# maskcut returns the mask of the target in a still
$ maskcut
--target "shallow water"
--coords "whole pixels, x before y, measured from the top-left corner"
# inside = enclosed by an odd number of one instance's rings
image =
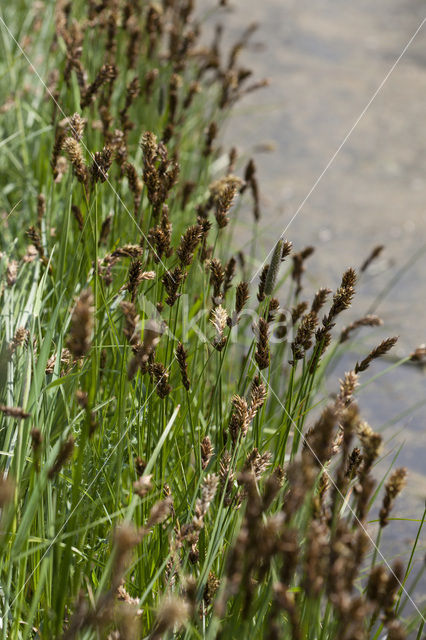
[[[361,336],[352,354],[347,354],[336,372],[336,378],[351,367],[358,355],[387,335],[401,335],[395,355],[405,356],[426,340],[425,314],[426,280],[426,22],[393,69],[395,63],[426,16],[424,4],[416,0],[335,1],[327,0],[234,0],[232,11],[221,14],[228,31],[234,36],[252,19],[260,26],[242,60],[258,77],[270,77],[270,87],[245,98],[237,107],[223,137],[227,148],[236,145],[241,154],[256,158],[262,193],[263,221],[260,225],[257,256],[261,263],[290,222],[286,235],[298,248],[313,243],[318,249],[309,262],[307,294],[322,286],[336,287],[346,266],[359,266],[374,245],[385,244],[385,251],[360,284],[357,302],[348,319],[363,315],[392,281],[394,285],[375,309],[386,322],[367,339]],[[417,518],[422,513],[426,491],[426,370],[403,365],[369,386],[358,395],[362,412],[375,428],[383,427],[386,440],[384,470],[403,443],[397,462],[409,468],[409,487],[397,504],[398,516]],[[395,536],[401,543],[411,539],[417,525],[404,522],[389,528],[384,537],[385,551],[395,552]],[[243,247],[252,223],[248,209],[238,223],[235,248]],[[365,382],[392,363],[376,362],[361,380]],[[426,589],[425,581],[417,596],[419,603]]]

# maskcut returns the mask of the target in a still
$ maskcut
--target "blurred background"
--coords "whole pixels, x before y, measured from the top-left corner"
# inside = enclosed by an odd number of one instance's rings
[[[330,0],[234,0],[212,23],[223,22],[226,41],[233,42],[250,21],[259,25],[242,59],[247,67],[254,69],[254,79],[269,78],[270,86],[247,96],[236,106],[222,141],[226,150],[235,145],[242,156],[255,158],[261,190],[262,218],[257,231],[257,258],[259,266],[300,207],[286,234],[298,250],[311,243],[317,250],[307,264],[305,296],[309,296],[320,286],[336,287],[346,266],[359,267],[375,245],[385,245],[385,249],[360,282],[358,295],[346,323],[374,310],[384,319],[384,327],[358,335],[352,351],[346,354],[330,379],[330,391],[336,391],[338,377],[354,366],[356,359],[386,336],[400,335],[393,359],[406,356],[426,340],[426,41],[425,4],[417,0],[334,1]],[[399,517],[418,519],[423,511],[426,494],[426,369],[409,364],[394,368],[359,392],[359,404],[366,419],[385,436],[385,457],[380,470],[385,473],[397,454],[397,466],[405,465],[409,469],[408,487],[397,507]],[[384,546],[389,561],[407,540],[412,539],[419,523],[406,520],[395,522],[385,531]],[[315,188],[309,193],[421,24],[420,30]],[[235,249],[244,248],[252,221],[246,211],[237,226]],[[363,384],[392,365],[394,360],[379,361],[362,377]],[[426,592],[426,582],[418,588],[419,604]],[[424,535],[421,550],[426,548]]]

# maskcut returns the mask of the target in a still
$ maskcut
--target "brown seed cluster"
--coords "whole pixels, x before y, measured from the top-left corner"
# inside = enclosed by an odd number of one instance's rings
[[[72,480],[81,475],[81,492],[89,498],[94,519],[87,531],[90,568],[87,572],[84,542],[67,588],[65,618],[51,623],[68,639],[87,633],[110,639],[193,635],[232,638],[248,630],[271,640],[337,637],[341,640],[367,640],[378,629],[391,640],[406,637],[397,610],[398,593],[405,576],[400,564],[389,570],[368,561],[371,547],[366,531],[376,484],[374,470],[383,440],[360,416],[355,400],[360,373],[394,346],[396,338],[387,338],[343,376],[333,400],[310,422],[323,369],[318,369],[327,347],[346,343],[359,328],[381,326],[379,316],[367,315],[333,332],[341,314],[350,307],[355,293],[356,273],[348,268],[335,292],[321,287],[310,300],[303,299],[304,276],[313,246],[294,252],[290,242],[279,236],[268,263],[262,267],[252,310],[249,306],[252,256],[231,251],[227,241],[232,221],[249,203],[258,233],[261,203],[255,160],[251,157],[244,168],[237,148],[219,150],[221,112],[264,82],[248,83],[252,71],[239,65],[240,55],[255,30],[254,24],[224,53],[219,25],[210,46],[199,40],[199,26],[194,1],[89,0],[81,12],[73,3],[60,0],[55,9],[56,37],[51,50],[65,56],[52,84],[56,99],[73,105],[79,92],[81,111],[61,120],[54,110],[51,164],[54,182],[59,184],[69,167],[75,177],[37,195],[37,218],[28,233],[31,244],[23,258],[7,260],[5,293],[15,297],[23,270],[38,258],[53,269],[43,275],[56,285],[45,309],[61,294],[69,305],[71,274],[82,289],[66,322],[66,349],[55,333],[46,367],[48,390],[59,383],[70,396],[71,423],[76,435],[44,429],[45,405],[29,407],[35,425],[19,426],[21,457],[32,465],[22,476],[29,489],[48,475],[55,496],[66,501]],[[15,326],[6,341],[7,366],[14,370],[21,360],[39,362],[39,349],[24,327]],[[395,502],[405,483],[406,469],[396,469],[385,484],[379,519],[380,529],[388,525]],[[18,529],[21,521],[23,492],[6,476],[0,480],[0,507],[8,505]],[[8,434],[15,420],[31,418],[24,407],[0,405]],[[67,238],[48,226],[63,210],[63,194],[67,194]],[[115,519],[111,550],[105,544],[105,512]],[[35,585],[30,582],[20,604],[29,612]],[[360,267],[363,273],[379,255],[383,247],[376,247]],[[252,338],[245,311],[256,313]],[[62,257],[53,245],[59,240],[69,243]],[[424,346],[412,354],[412,362],[424,361]],[[63,544],[75,550],[72,526]],[[115,477],[99,473],[99,460]],[[118,523],[124,514],[140,524]],[[95,71],[89,45],[96,42]],[[291,283],[284,298],[280,281]],[[108,459],[98,458],[104,444]],[[107,466],[110,456],[119,466]]]
[[[355,367],[355,372],[358,373],[364,371],[368,368],[370,364],[373,360],[383,356],[391,350],[395,345],[398,339],[398,335],[384,340],[368,354],[369,355],[360,362],[362,363],[357,363]]]
[[[62,148],[67,155],[71,163],[78,181],[82,183],[86,188],[88,185],[89,173],[80,144],[74,137],[66,137],[62,143]]]
[[[15,407],[9,406],[2,404],[0,404],[0,412],[6,416],[11,417],[17,419],[25,419],[31,415],[22,409],[24,408],[19,407]]]
[[[259,320],[256,329],[256,335],[257,339],[255,355],[255,359],[258,366],[260,370],[268,368],[270,364],[269,332],[269,327],[267,322],[263,318],[259,318]]]
[[[179,367],[184,388],[188,391],[190,388],[190,381],[188,376],[187,353],[182,343],[178,343],[176,350],[176,357]]]
[[[369,314],[352,323],[343,329],[340,336],[340,342],[342,343],[347,341],[352,333],[358,329],[367,326],[372,327],[376,326],[380,326],[384,323],[378,316]]]
[[[93,328],[94,300],[91,289],[86,288],[81,293],[76,303],[72,314],[70,334],[67,343],[67,347],[75,359],[79,359],[87,354],[90,348]]]
[[[232,441],[234,447],[239,440],[246,437],[249,427],[259,410],[263,405],[266,398],[267,392],[265,385],[261,382],[259,378],[255,378],[254,382],[251,389],[249,403],[243,398],[237,395],[233,397],[232,402],[234,409],[229,424],[229,431]]]

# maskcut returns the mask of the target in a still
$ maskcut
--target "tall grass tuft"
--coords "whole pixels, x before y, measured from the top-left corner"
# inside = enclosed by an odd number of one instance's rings
[[[366,369],[393,347],[397,338],[385,339],[346,374],[332,399],[322,399],[322,384],[341,347],[360,327],[381,325],[376,315],[345,326],[341,319],[354,300],[357,274],[348,268],[335,292],[323,287],[311,301],[304,297],[303,277],[312,247],[293,252],[291,242],[280,239],[254,287],[247,283],[258,265],[240,251],[234,233],[236,217],[248,215],[262,225],[255,163],[221,147],[220,128],[231,107],[247,93],[263,87],[240,62],[239,54],[254,30],[250,27],[226,55],[219,27],[210,45],[201,34],[202,23],[192,0],[55,1],[4,6],[1,11],[1,175],[2,193],[0,365],[0,638],[7,639],[252,638],[330,640],[421,637],[424,621],[411,593],[413,560],[425,516],[406,564],[386,560],[378,544],[405,481],[405,469],[395,469],[382,489],[374,473],[383,438],[361,418],[356,402],[357,387]],[[370,521],[379,501],[378,527]]]

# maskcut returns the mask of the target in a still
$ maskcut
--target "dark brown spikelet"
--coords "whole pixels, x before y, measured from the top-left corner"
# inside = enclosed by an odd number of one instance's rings
[[[162,210],[162,206],[165,202],[168,196],[169,192],[176,182],[179,170],[176,160],[170,160],[164,142],[157,143],[157,138],[152,132],[146,132],[142,138],[141,146],[143,151],[143,179],[147,189],[148,200],[153,206],[153,212],[154,216],[158,216]]]
[[[246,267],[246,258],[244,252],[245,251],[238,251],[237,255],[238,261],[239,264],[243,273],[245,273]]]
[[[379,257],[384,249],[384,245],[379,245],[375,247],[374,247],[370,254],[369,255],[363,263],[360,268],[361,273],[367,270],[370,265],[373,261]]]
[[[209,264],[209,269],[211,274],[210,279],[210,283],[213,287],[213,305],[219,305],[223,301],[223,297],[221,291],[225,276],[224,270],[220,260],[214,257]]]
[[[172,230],[172,224],[169,217],[169,209],[167,205],[163,203],[162,207],[161,220],[159,224],[149,230],[148,238],[151,246],[154,262],[159,263],[161,260],[162,256],[170,257],[174,251],[171,246]]]
[[[280,306],[279,300],[276,298],[271,298],[269,302],[268,308],[267,311],[267,320],[268,324],[272,323],[274,320],[276,316]]]
[[[151,101],[152,95],[155,82],[158,77],[159,73],[158,69],[153,69],[148,71],[145,75],[143,85],[143,90],[145,98],[148,103]]]
[[[352,451],[349,457],[345,474],[346,478],[353,479],[357,474],[363,459],[360,449],[356,446]]]
[[[375,620],[381,608],[383,612],[383,621],[387,627],[395,620],[395,610],[396,598],[397,592],[402,585],[403,575],[403,564],[398,560],[393,566],[388,574],[383,565],[377,565],[372,568],[369,577],[366,590],[366,595],[367,599],[371,604],[374,610],[373,621]],[[387,637],[391,637],[389,633]]]
[[[107,240],[111,230],[112,216],[111,214],[108,214],[102,223],[101,229],[99,235],[98,245],[100,246],[104,246],[107,244]]]
[[[232,314],[227,320],[228,326],[232,328],[238,324],[240,319],[240,315],[249,298],[249,286],[247,282],[243,281],[237,285],[236,291],[235,310]]]
[[[203,263],[211,258],[213,251],[213,247],[208,245],[207,241],[209,232],[212,226],[211,222],[200,215],[197,218],[197,223],[200,224],[203,230],[202,232],[201,245],[199,253],[199,260]]]
[[[330,324],[334,319],[335,317],[350,306],[354,293],[354,289],[353,285],[343,285],[343,279],[342,284],[340,288],[338,289],[334,295],[332,304],[328,319]]]
[[[212,154],[213,150],[213,143],[218,133],[218,127],[216,122],[211,122],[207,130],[204,147],[203,154],[205,158]]]
[[[168,382],[169,377],[169,373],[166,369],[162,363],[156,362],[151,365],[150,370],[151,375],[155,380],[155,390],[158,396],[163,399],[169,394],[172,389]]]
[[[238,395],[234,395],[232,399],[232,403],[234,407],[230,420],[228,428],[230,433],[233,445],[235,445],[240,437],[244,438],[246,436],[250,422],[248,406],[246,400]]]
[[[295,294],[299,295],[302,290],[302,277],[305,270],[305,262],[314,252],[314,247],[309,246],[301,251],[293,255],[293,268],[292,277],[296,285],[296,289]]]
[[[267,278],[269,270],[269,264],[265,264],[260,274],[260,278],[259,283],[257,297],[258,301],[261,302],[265,299],[265,285]]]
[[[371,362],[375,359],[385,355],[388,351],[392,349],[398,340],[398,336],[393,336],[395,337],[388,338],[382,341],[377,347],[373,349],[367,357],[359,363],[357,363],[354,370],[356,374],[357,373],[364,371],[368,368]]]
[[[404,578],[404,568],[401,561],[397,560],[393,565],[388,575],[383,606],[383,616],[385,624],[396,622],[395,606],[397,601],[397,595],[399,590],[402,586],[402,582]]]
[[[112,252],[111,257],[114,258],[125,258],[129,257],[131,258],[135,258],[139,257],[143,255],[143,248],[139,245],[127,244],[119,247]]]
[[[107,82],[111,82],[116,78],[117,74],[117,70],[115,66],[110,64],[106,64],[101,67],[92,84],[89,85],[86,90],[80,101],[80,105],[82,109],[90,104],[100,88]]]
[[[116,128],[113,133],[107,135],[108,144],[112,149],[115,160],[124,173],[124,167],[126,163],[128,154],[127,145],[125,136],[124,132]]]
[[[210,606],[213,602],[220,585],[220,581],[214,573],[210,570],[204,590],[203,595],[203,600],[206,606]]]
[[[162,283],[168,295],[165,301],[169,306],[173,306],[178,298],[180,294],[178,292],[179,287],[186,277],[186,273],[179,265],[172,271],[167,271],[164,275],[162,279]]]
[[[93,182],[100,182],[102,183],[108,180],[108,172],[111,166],[112,162],[112,151],[109,146],[105,146],[101,152],[95,152],[93,162],[91,168],[91,175]]]
[[[176,115],[178,106],[178,97],[179,89],[182,84],[182,78],[178,74],[174,73],[170,76],[169,89],[169,93],[168,108],[169,106],[168,114],[169,124],[174,124],[176,119]]]
[[[340,388],[339,393],[336,400],[336,406],[345,408],[349,406],[353,399],[353,395],[358,384],[358,375],[354,371],[350,371],[345,373],[343,380],[340,380]]]
[[[138,343],[138,337],[136,331],[139,318],[137,313],[135,305],[131,302],[125,301],[120,302],[120,306],[124,316],[125,322],[123,331],[126,338],[130,344],[135,345]]]
[[[199,82],[195,81],[193,81],[189,86],[187,94],[183,102],[183,110],[186,111],[191,105],[196,95],[200,93],[201,91],[201,86]]]
[[[196,187],[196,183],[192,181],[185,181],[185,182],[182,189],[182,197],[181,206],[183,210],[186,209],[187,206],[190,200],[190,198]]]
[[[74,170],[74,172],[79,182],[86,186],[88,182],[89,174],[84,158],[80,143],[76,141],[73,137],[68,137],[63,140],[62,148],[68,156]]]
[[[105,140],[113,137],[115,143],[118,142],[115,137],[116,136],[109,131],[113,121],[113,118],[111,114],[107,104],[102,104],[99,108],[99,114],[102,125],[102,128]],[[122,131],[123,136],[122,139],[123,144],[125,144],[125,135]],[[109,99],[108,94],[105,94],[105,101],[107,102]]]
[[[46,199],[44,195],[45,194],[39,193],[37,199],[37,219],[39,226],[45,214],[46,206]]]
[[[303,359],[306,351],[311,347],[316,326],[318,321],[316,313],[308,312],[302,319],[297,331],[295,339],[291,345],[294,361]]]
[[[181,265],[188,266],[192,263],[195,251],[202,237],[203,229],[201,225],[198,224],[190,226],[181,238],[180,246],[176,249],[176,253],[180,261]]]
[[[407,471],[405,468],[398,468],[393,472],[385,486],[385,493],[382,506],[379,515],[380,526],[383,527],[389,523],[389,516],[396,498],[403,489],[406,481]]]
[[[369,326],[372,327],[376,326],[380,326],[384,323],[379,316],[375,315],[367,315],[352,323],[343,329],[340,336],[340,343],[346,342],[349,338],[352,332],[353,332],[361,327]]]
[[[48,479],[53,479],[67,463],[68,463],[72,456],[74,448],[74,437],[70,436],[62,445],[51,468],[49,469],[48,474]]]
[[[348,268],[344,273],[342,277],[341,286],[341,288],[354,288],[357,280],[357,276],[355,270],[352,268]]]
[[[267,395],[267,389],[265,385],[261,380],[258,374],[253,380],[250,392],[249,417],[250,420],[253,420],[258,411],[263,405]]]
[[[0,412],[9,417],[11,417],[17,419],[24,419],[29,418],[30,414],[26,412],[20,407],[15,407],[9,406],[2,404],[0,404]]]
[[[70,334],[66,345],[75,359],[81,358],[88,353],[91,345],[91,336],[93,327],[94,301],[93,295],[90,288],[86,288],[81,293],[72,313]]]
[[[231,465],[232,460],[229,452],[225,450],[220,460],[220,474],[219,472],[221,486],[224,494],[224,505],[229,506],[232,502],[232,498],[233,490],[235,479],[235,475]]]
[[[129,35],[128,44],[126,52],[127,65],[129,69],[134,69],[136,68],[140,50],[141,36],[141,30],[139,26],[139,22],[135,16],[130,16],[126,22],[126,29]]]
[[[51,162],[50,162],[53,172],[53,176],[55,180],[58,178],[60,172],[58,168],[58,160],[60,156],[66,136],[64,129],[62,127],[58,127],[56,131],[54,144],[52,152]]]
[[[134,125],[129,121],[127,113],[129,109],[139,94],[140,92],[140,85],[137,76],[131,81],[127,87],[126,93],[125,104],[123,108],[120,112],[120,117],[121,127],[124,132],[128,131],[132,129]]]
[[[204,471],[207,467],[213,454],[213,447],[209,436],[205,436],[201,442],[201,465]]]
[[[281,261],[283,262],[290,254],[292,250],[293,246],[291,241],[285,240],[282,245]]]
[[[311,311],[317,315],[326,302],[328,296],[331,292],[331,290],[327,288],[320,288],[316,293],[313,300],[311,307]]]
[[[226,296],[227,291],[231,288],[231,284],[233,279],[235,275],[236,267],[236,259],[232,256],[225,266],[224,272],[223,295]]]
[[[342,312],[350,307],[355,292],[356,274],[354,269],[350,268],[343,274],[341,283],[333,297],[332,305],[328,314],[323,319],[322,326],[317,329],[316,334],[316,350],[311,363],[311,372],[315,369],[322,355],[331,343],[331,332],[335,324],[335,318]]]
[[[305,312],[306,311],[308,307],[308,303],[306,301],[302,301],[294,306],[291,310],[291,317],[293,325],[295,325]]]
[[[278,274],[281,261],[283,241],[280,239],[275,246],[272,256],[271,262],[269,267],[265,281],[264,288],[264,294],[268,296],[272,295],[276,282]]]
[[[159,5],[155,4],[150,4],[147,13],[145,29],[148,35],[149,41],[148,52],[148,57],[151,58],[153,54],[159,37],[163,31],[163,13],[162,9]]]
[[[69,120],[68,126],[70,135],[79,143],[82,139],[84,131],[85,122],[78,113],[74,113]]]
[[[267,322],[263,318],[259,318],[256,334],[257,340],[256,348],[255,357],[256,362],[260,370],[262,370],[269,367],[270,361],[269,336],[269,330]]]
[[[190,381],[188,376],[187,353],[182,343],[179,342],[176,349],[176,358],[180,369],[183,387],[188,391],[190,387]]]
[[[334,408],[330,406],[325,408],[320,417],[312,428],[308,433],[305,439],[303,453],[311,459],[313,464],[321,467],[331,456],[332,448],[333,434],[336,423],[336,414]]]
[[[140,260],[136,259],[131,262],[128,275],[127,289],[130,294],[132,303],[135,300],[138,286],[140,282],[140,277],[142,270],[142,264]]]
[[[135,333],[134,328],[138,329],[138,324],[139,318],[136,314],[135,308],[133,304],[123,300],[121,307],[125,316],[129,331],[125,328],[126,337],[130,335],[128,338],[133,347],[133,352],[134,356],[129,364],[128,373],[128,378],[132,379],[139,368],[144,375],[154,360],[154,354],[165,328],[164,324],[160,323],[153,319],[144,320],[142,344],[139,340],[139,336],[137,330]]]
[[[229,219],[228,214],[234,202],[237,190],[236,186],[233,184],[227,184],[222,190],[216,202],[215,218],[220,229],[225,227],[229,224]]]
[[[250,159],[245,169],[244,178],[245,183],[242,186],[240,192],[243,193],[248,186],[250,189],[253,201],[253,215],[256,222],[260,220],[260,205],[259,188],[257,179],[256,174],[256,166],[253,159]]]
[[[239,314],[245,306],[249,298],[249,286],[247,282],[243,281],[237,285],[236,292],[236,296],[235,309],[237,314]]]
[[[138,478],[140,478],[143,474],[147,465],[146,461],[141,458],[140,456],[136,456],[134,460],[134,465],[136,473]]]
[[[387,581],[387,577],[385,567],[381,565],[376,565],[371,570],[368,580],[366,590],[366,598],[378,608],[383,605],[384,597]]]
[[[361,442],[362,446],[363,464],[360,470],[359,477],[361,482],[371,469],[373,464],[378,457],[379,456],[382,444],[382,438],[380,434],[374,432],[367,422],[361,421],[357,427],[357,434]]]
[[[283,468],[279,464],[267,478],[265,484],[264,488],[263,501],[263,509],[266,510],[270,506],[274,499],[277,495],[284,483],[285,476]]]
[[[238,151],[236,147],[232,147],[229,152],[228,157],[228,162],[227,175],[231,174],[235,172],[235,168],[238,157]],[[242,193],[241,189],[239,193]]]
[[[252,186],[252,182],[256,180],[256,166],[254,160],[251,158],[248,162],[245,168],[244,175],[244,184],[241,186],[240,193],[244,193],[247,188]],[[230,164],[234,164],[237,157],[236,150],[231,149],[230,156]]]
[[[45,254],[40,235],[38,231],[34,226],[30,226],[27,231],[27,235],[35,247],[38,253],[41,260],[46,267],[48,263],[48,261]]]
[[[15,332],[13,339],[10,342],[7,349],[9,357],[11,357],[19,347],[25,344],[28,344],[29,335],[29,331],[23,327],[19,327]]]
[[[31,447],[33,451],[34,457],[34,462],[37,472],[40,470],[39,465],[40,456],[41,448],[43,442],[43,438],[42,434],[40,430],[35,428],[30,431],[31,441]]]
[[[136,213],[139,208],[140,203],[141,199],[142,187],[142,183],[138,176],[137,171],[133,164],[126,162],[124,168],[125,174],[128,180],[130,191],[132,192],[134,200],[134,212]]]
[[[243,472],[247,471],[251,471],[255,475],[256,481],[260,479],[270,465],[272,456],[269,451],[265,451],[265,453],[259,453],[258,449],[254,448],[250,452],[247,457],[243,468]]]

